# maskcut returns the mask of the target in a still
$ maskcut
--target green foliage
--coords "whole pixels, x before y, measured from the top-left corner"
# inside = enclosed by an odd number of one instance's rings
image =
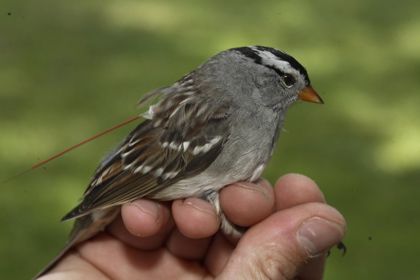
[[[419,120],[420,31],[419,2],[369,1],[240,1],[128,1],[56,1],[50,0],[30,1],[2,0],[0,4],[0,152],[1,178],[7,178],[29,167],[32,163],[138,112],[135,106],[142,94],[154,88],[170,84],[216,52],[234,46],[258,44],[284,49],[299,59],[308,69],[314,86],[327,103],[323,106],[300,103],[291,109],[276,152],[265,174],[273,182],[285,172],[299,172],[309,175],[320,184],[329,202],[344,214],[348,222],[347,246],[348,254],[344,257],[333,251],[326,274],[326,279],[414,279],[420,277],[420,273],[414,263],[418,260],[420,223],[418,201],[420,194],[420,139]],[[70,225],[58,223],[61,216],[76,203],[97,163],[131,128],[127,127],[79,149],[37,171],[26,174],[1,185],[0,269],[3,279],[27,279],[51,259],[64,243]]]

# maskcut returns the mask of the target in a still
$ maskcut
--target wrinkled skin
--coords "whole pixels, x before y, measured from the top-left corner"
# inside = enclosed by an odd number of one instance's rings
[[[142,199],[123,206],[120,217],[104,232],[76,247],[49,273],[40,278],[44,280],[65,279],[208,279],[216,278],[223,279],[322,279],[327,250],[343,239],[345,228],[345,220],[339,212],[326,204],[324,196],[314,181],[302,175],[288,174],[279,179],[273,188],[268,182],[261,180],[256,184],[241,182],[224,188],[221,193],[221,205],[230,221],[250,228],[239,242],[227,239],[218,232],[219,224],[215,211],[210,204],[197,198],[190,198],[169,203],[159,203]],[[314,234],[317,246],[303,238],[302,232]]]

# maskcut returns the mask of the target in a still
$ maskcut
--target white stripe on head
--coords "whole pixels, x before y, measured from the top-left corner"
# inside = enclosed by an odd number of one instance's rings
[[[277,56],[270,52],[265,50],[260,50],[254,46],[250,46],[249,48],[250,48],[261,57],[261,60],[262,64],[273,67],[284,73],[291,74],[295,77],[297,77],[301,76],[300,72],[292,67],[289,62],[282,60],[280,60]]]

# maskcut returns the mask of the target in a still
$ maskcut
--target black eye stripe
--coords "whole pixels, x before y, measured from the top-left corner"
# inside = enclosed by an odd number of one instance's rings
[[[283,76],[285,73],[277,68],[271,65],[267,65],[262,63],[262,58],[252,49],[248,47],[243,47],[234,49],[240,52],[244,55],[254,60],[256,63],[266,67],[267,68],[268,68],[275,71],[279,76]]]
[[[266,51],[271,53],[277,57],[281,60],[286,61],[295,69],[301,73],[304,77],[309,86],[310,82],[306,69],[295,59],[291,56],[285,53],[280,51],[273,48],[266,47],[260,46],[255,46],[256,49],[260,51]],[[267,65],[262,63],[262,59],[255,50],[249,47],[242,47],[238,48],[231,49],[238,51],[247,57],[253,59],[256,63],[264,66],[275,71],[275,72],[281,76],[285,76],[285,73],[271,65]]]
[[[266,67],[275,71],[282,79],[284,83],[287,87],[289,87],[293,86],[296,82],[296,80],[294,76],[290,74],[287,74],[272,66],[265,65]]]
[[[278,75],[282,77],[283,75],[284,77],[285,73],[278,69],[273,66],[267,65],[263,65],[266,67],[275,71]]]
[[[309,78],[306,69],[293,57],[285,53],[273,48],[261,46],[256,46],[257,49],[261,51],[266,51],[271,53],[282,60],[289,62],[289,63],[292,67],[300,72],[305,78],[309,83]]]
[[[291,75],[289,74],[285,74],[283,77],[283,81],[286,86],[290,88],[291,87],[296,83],[296,79]]]
[[[245,47],[244,48],[240,48],[236,49],[246,56],[254,60],[256,63],[261,65],[276,72],[283,80],[287,87],[292,86],[295,82],[295,81],[294,77],[290,75],[285,73],[277,68],[271,65],[267,65],[262,63],[262,60],[260,56],[253,50],[249,48]],[[292,79],[290,80],[286,80],[286,78],[290,77]]]

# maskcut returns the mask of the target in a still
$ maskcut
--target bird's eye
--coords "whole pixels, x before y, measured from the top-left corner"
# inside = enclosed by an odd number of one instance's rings
[[[282,77],[283,80],[285,85],[289,88],[293,86],[296,82],[295,78],[292,75],[288,74],[284,74]]]

